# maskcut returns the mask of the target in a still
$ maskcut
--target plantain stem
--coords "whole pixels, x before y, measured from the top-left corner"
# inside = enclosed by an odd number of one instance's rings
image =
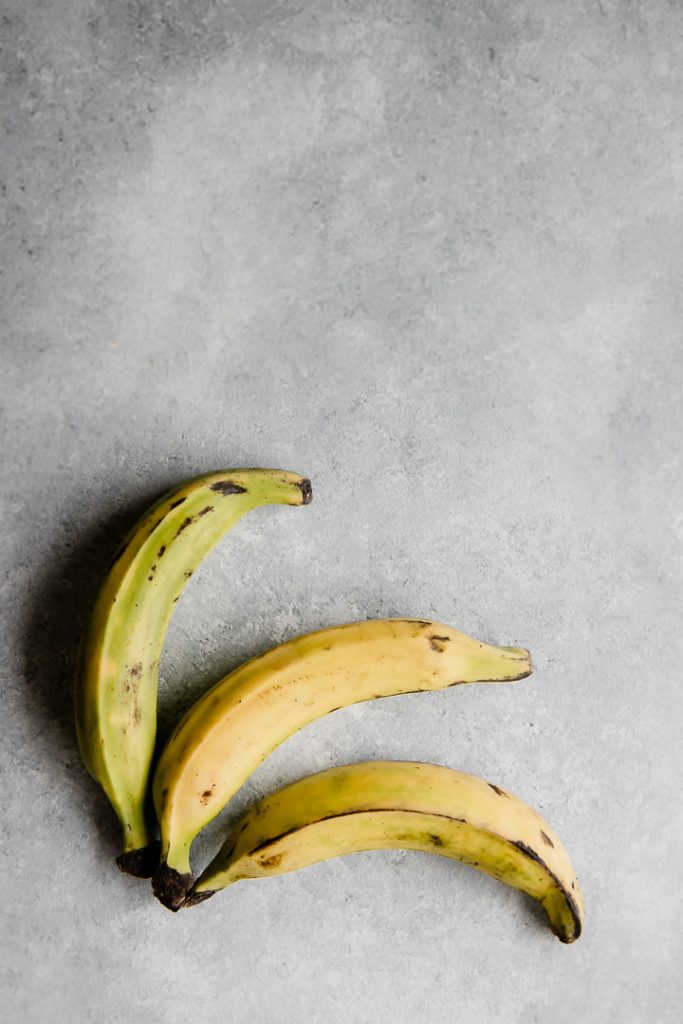
[[[126,874],[141,878],[151,878],[159,866],[160,850],[160,842],[155,840],[145,846],[132,850],[126,851],[117,857],[116,862],[119,869]]]
[[[181,873],[168,866],[166,861],[162,861],[152,877],[152,887],[155,895],[163,905],[174,912],[180,909],[184,904],[189,891],[194,883],[194,876],[190,873]]]

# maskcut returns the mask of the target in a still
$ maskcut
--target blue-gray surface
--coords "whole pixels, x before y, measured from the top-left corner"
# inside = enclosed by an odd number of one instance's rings
[[[674,1022],[683,999],[681,908],[681,475],[683,115],[683,8],[665,0],[517,0],[513,2],[140,2],[4,0],[3,6],[4,226],[1,684],[3,697],[2,970],[7,1021],[130,1024],[336,1022]],[[523,683],[402,697],[343,710],[296,735],[269,759],[234,801],[230,815],[279,784],[325,766],[372,757],[432,759],[494,780],[537,806],[563,837],[586,891],[587,929],[575,947],[558,944],[524,897],[445,859],[404,852],[361,854],[270,881],[244,883],[191,912],[173,916],[153,901],[148,884],[122,876],[113,866],[119,833],[105,800],[83,770],[74,741],[70,691],[78,633],[109,555],[134,516],[159,492],[191,474],[226,465],[278,465],[311,475],[316,495],[310,509],[254,512],[201,568],[178,606],[163,654],[161,705],[164,730],[201,690],[247,656],[300,631],[355,618],[404,614],[437,617],[489,640],[529,645],[537,672]],[[197,865],[220,840],[226,816],[196,846]]]

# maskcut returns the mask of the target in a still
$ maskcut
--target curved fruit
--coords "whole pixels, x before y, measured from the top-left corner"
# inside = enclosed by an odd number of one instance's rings
[[[154,892],[169,909],[179,909],[192,882],[189,857],[192,840],[220,811],[270,751],[299,729],[327,713],[357,702],[420,690],[437,690],[465,682],[514,680],[531,674],[530,654],[522,648],[497,647],[480,642],[442,624],[424,620],[396,619],[355,623],[298,637],[263,654],[235,670],[204,695],[179,724],[162,753],[153,781],[154,799],[161,830],[162,863],[153,879]]]
[[[388,848],[404,848],[439,854],[468,864],[535,898],[544,908],[553,932],[566,944],[580,936],[584,916],[582,895],[568,856],[552,829],[532,808],[499,787],[468,774],[432,764],[377,761],[334,768],[303,779],[261,800],[239,821],[216,857],[199,878],[184,905],[196,904],[238,880],[278,875],[347,853]]]
[[[156,706],[158,667],[163,641],[175,602],[202,559],[243,514],[258,506],[270,504],[302,505],[311,500],[310,481],[295,474],[277,470],[243,469],[219,471],[192,479],[159,500],[134,527],[117,552],[96,601],[81,647],[75,692],[76,721],[79,744],[86,767],[107,794],[123,826],[123,852],[117,862],[123,872],[149,877],[158,863],[159,844],[151,842],[143,812],[156,733]]]

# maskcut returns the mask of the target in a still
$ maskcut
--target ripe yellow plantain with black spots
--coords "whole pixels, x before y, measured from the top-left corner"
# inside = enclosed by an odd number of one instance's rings
[[[265,504],[302,505],[311,501],[310,481],[294,473],[264,469],[235,469],[211,473],[188,481],[159,500],[134,527],[119,549],[98,596],[81,645],[75,691],[76,720],[79,745],[87,768],[109,797],[123,827],[123,854],[116,860],[122,871],[149,878],[158,864],[159,845],[151,839],[144,815],[156,733],[158,669],[162,646],[175,603],[201,560],[246,512]]]
[[[539,901],[555,934],[566,944],[580,937],[584,914],[583,899],[573,867],[557,835],[536,811],[500,787],[454,769],[425,763],[372,761],[335,768],[304,778],[260,800],[233,828],[221,850],[198,879],[184,904],[191,907],[239,880],[273,877],[342,855],[362,851],[400,848],[438,854],[466,863]]]
[[[161,832],[161,864],[153,879],[154,892],[169,909],[178,910],[193,882],[190,864],[190,847],[195,837],[222,809],[249,776],[274,748],[307,724],[339,708],[372,699],[416,691],[440,690],[461,683],[516,680],[531,674],[529,651],[518,647],[500,647],[480,642],[444,624],[427,620],[399,619],[360,622],[299,636],[268,651],[236,669],[205,694],[179,724],[163,750],[154,775],[153,795]]]

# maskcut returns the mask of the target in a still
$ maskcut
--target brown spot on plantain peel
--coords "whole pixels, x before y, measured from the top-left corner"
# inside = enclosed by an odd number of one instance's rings
[[[176,532],[176,536],[178,536],[193,523],[192,517],[186,517],[181,524]]]

